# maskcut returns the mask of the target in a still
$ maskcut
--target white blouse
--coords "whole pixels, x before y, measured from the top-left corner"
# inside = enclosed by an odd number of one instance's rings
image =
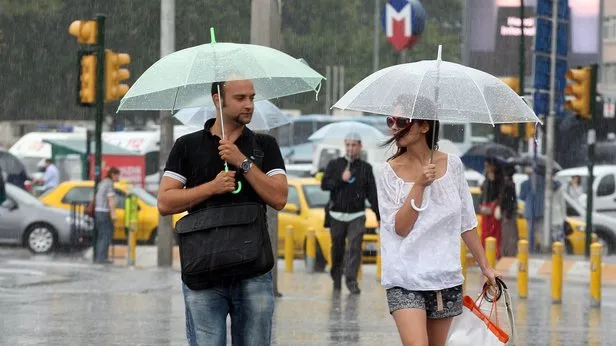
[[[385,163],[377,183],[379,208],[381,218],[380,227],[382,266],[381,284],[386,288],[398,286],[410,290],[441,290],[462,284],[464,280],[461,270],[460,256],[461,234],[476,227],[477,223],[473,202],[464,174],[464,167],[459,157],[448,154],[446,171],[444,176],[434,181],[424,192],[423,206],[429,201],[428,209],[421,211],[410,233],[404,238],[395,233],[395,217],[407,198],[413,183],[404,181],[398,177],[389,163]]]

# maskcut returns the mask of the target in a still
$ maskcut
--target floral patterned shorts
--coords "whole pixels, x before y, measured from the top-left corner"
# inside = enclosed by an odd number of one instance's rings
[[[438,291],[412,291],[399,287],[394,287],[386,290],[390,314],[397,310],[412,308],[425,310],[428,319],[439,319],[453,317],[462,314],[463,308],[462,298],[463,296],[462,285]]]

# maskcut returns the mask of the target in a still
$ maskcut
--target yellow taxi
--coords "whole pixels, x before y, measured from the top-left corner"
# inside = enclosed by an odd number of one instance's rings
[[[566,236],[565,245],[568,254],[582,255],[584,254],[585,238],[585,223],[579,219],[572,217],[566,217],[565,236]],[[518,212],[517,219],[518,235],[519,239],[528,239],[528,229],[526,220],[523,215],[523,204],[521,201],[518,205]],[[479,201],[481,192],[479,187],[471,187],[470,191],[472,195],[476,212],[479,208]],[[481,233],[481,217],[477,213],[478,225],[477,229],[480,235]],[[535,235],[537,245],[540,244],[542,238],[540,234]]]
[[[284,246],[287,226],[293,226],[295,257],[300,258],[304,257],[308,229],[313,228],[316,234],[317,244],[317,252],[316,267],[321,270],[325,268],[326,264],[331,262],[331,236],[328,228],[324,228],[324,208],[329,200],[329,192],[321,189],[320,182],[314,178],[288,178],[289,187],[287,203],[284,208],[278,215],[278,256],[284,256]],[[377,243],[378,239],[376,214],[370,209],[366,207],[366,232],[363,238],[363,263],[372,263],[376,261]]]
[[[122,241],[127,240],[124,223],[124,209],[125,199],[129,193],[137,196],[138,202],[138,229],[136,233],[138,242],[152,244],[156,244],[157,231],[159,216],[156,197],[140,187],[133,187],[129,184],[122,182],[118,182],[114,184],[116,198],[115,196],[117,218],[114,224],[114,228],[113,241]],[[72,204],[87,204],[92,198],[94,185],[94,181],[66,181],[39,197],[40,201],[49,206],[70,210]],[[184,214],[174,214],[172,218],[173,226]]]

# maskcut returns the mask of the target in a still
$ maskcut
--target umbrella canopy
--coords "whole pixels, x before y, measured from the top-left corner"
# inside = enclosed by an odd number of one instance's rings
[[[359,122],[353,121],[342,121],[338,122],[335,122],[322,127],[311,135],[307,140],[314,142],[323,142],[341,144],[349,134],[356,135],[358,139],[360,139],[362,143],[372,143],[385,142],[387,139],[383,133],[373,126]]]
[[[274,104],[266,100],[255,102],[251,122],[246,126],[254,131],[266,131],[292,123],[291,118],[285,114]],[[192,125],[202,127],[207,120],[216,117],[216,110],[214,106],[208,107],[183,108],[173,116],[185,125]]]
[[[341,109],[408,117],[412,119],[438,120],[442,121],[484,123],[489,124],[527,122],[541,122],[530,107],[507,85],[499,79],[485,72],[461,65],[441,60],[441,47],[439,46],[438,60],[422,61],[391,66],[373,73],[361,81],[332,106]]]
[[[508,159],[508,163],[525,167],[532,167],[534,159],[533,154],[524,154],[523,156]],[[544,175],[546,170],[547,161],[547,157],[541,154],[537,154],[537,174]],[[552,166],[554,174],[555,173],[563,169],[556,161],[552,161]]]
[[[506,164],[508,159],[519,158],[519,154],[513,149],[502,144],[490,143],[485,143],[483,144],[478,144],[471,147],[461,158],[461,159],[465,166],[481,173],[484,171],[484,161],[489,158],[495,159],[497,163]]]
[[[132,86],[121,101],[118,110],[174,110],[192,107],[200,107],[213,105],[211,94],[211,83],[235,80],[251,80],[255,88],[255,101],[277,98],[309,91],[319,91],[321,80],[326,79],[302,61],[275,49],[259,45],[228,43],[216,43],[212,28],[212,43],[188,48],[172,53],[160,59],[146,70]]]

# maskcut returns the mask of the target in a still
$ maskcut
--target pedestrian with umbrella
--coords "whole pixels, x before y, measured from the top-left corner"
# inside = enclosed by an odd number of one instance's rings
[[[204,129],[181,137],[176,141],[167,160],[158,195],[158,209],[162,215],[189,212],[176,225],[179,242],[182,284],[186,313],[186,334],[190,345],[227,345],[227,318],[230,314],[232,343],[239,345],[270,345],[274,302],[274,292],[271,269],[274,265],[273,251],[267,231],[266,204],[279,211],[286,205],[288,188],[284,163],[276,140],[267,134],[255,134],[245,126],[251,123],[255,101],[270,99],[318,89],[322,76],[302,62],[279,51],[263,46],[216,42],[212,28],[212,42],[172,53],[157,61],[136,82],[121,101],[119,110],[176,110],[185,108],[216,106],[216,117],[205,122]]]
[[[343,96],[333,107],[388,115],[387,122],[394,134],[389,143],[397,145],[398,151],[384,164],[383,173],[377,183],[381,225],[380,230],[382,262],[381,284],[386,288],[389,308],[398,328],[403,344],[445,345],[453,317],[462,313],[462,284],[464,280],[460,263],[460,237],[464,241],[490,284],[496,287],[496,277],[501,275],[489,265],[476,230],[477,223],[472,198],[464,174],[464,166],[459,157],[437,151],[439,121],[494,123],[539,121],[530,108],[506,85],[496,77],[474,69],[441,60],[441,47],[436,60],[396,65],[378,71],[363,79]]]

